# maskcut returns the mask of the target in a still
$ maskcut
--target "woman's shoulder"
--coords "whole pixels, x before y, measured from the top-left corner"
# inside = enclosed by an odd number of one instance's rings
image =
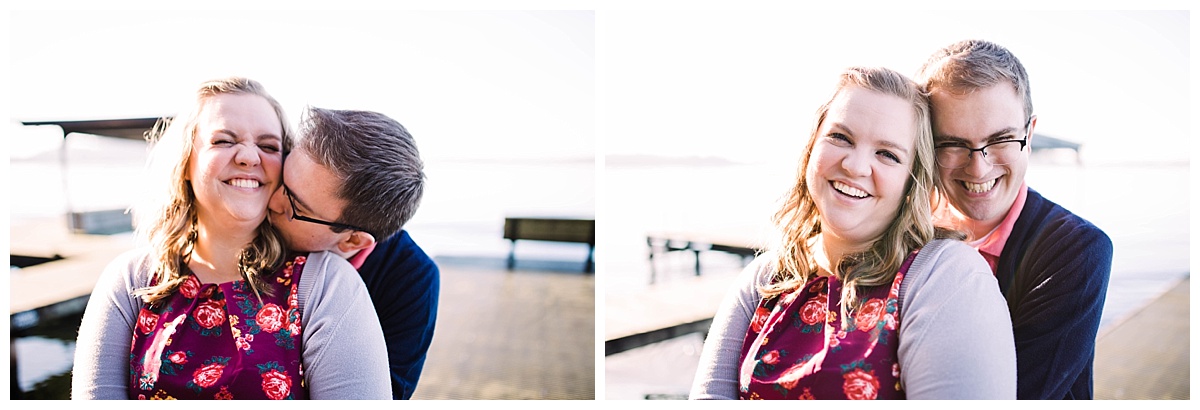
[[[152,265],[151,258],[152,256],[149,248],[144,246],[139,246],[127,250],[119,254],[109,262],[105,269],[105,274],[112,275],[118,275],[133,279],[133,283],[143,283],[148,280]]]
[[[340,318],[346,312],[361,309],[373,311],[373,301],[362,279],[350,263],[343,257],[334,253],[323,251],[301,255],[304,259],[304,266],[296,287],[296,301],[302,312],[301,316],[305,323],[304,327],[306,333],[313,328],[308,325],[330,318]]]
[[[357,271],[344,257],[328,251],[321,251],[295,256],[290,261],[303,263],[303,267],[298,290],[302,299],[313,292],[331,293],[352,292],[357,288],[366,288]]]
[[[320,251],[304,254],[292,255],[291,261],[302,262],[305,267],[304,273],[312,271],[331,272],[348,271],[355,271],[354,267],[344,257],[329,251]]]
[[[958,265],[960,264],[981,266],[986,270],[988,265],[978,251],[959,239],[935,239],[926,244],[920,251],[914,264],[927,265],[934,267],[950,264]]]
[[[109,262],[109,267],[138,267],[148,263],[151,256],[149,247],[139,246],[131,248],[120,253],[113,259]]]
[[[988,264],[976,250],[960,240],[950,239],[935,239],[922,247],[907,273],[900,289],[901,297],[907,300],[918,294],[944,295],[949,290],[959,288],[965,284],[979,282],[984,279],[993,279]],[[974,277],[981,280],[968,280]]]
[[[935,249],[943,252],[960,253],[966,251],[974,251],[974,248],[972,248],[962,240],[950,238],[940,238],[938,239],[933,239],[924,246],[923,249]]]
[[[778,255],[775,250],[766,250],[756,256],[750,263],[746,265],[741,274],[740,281],[744,283],[747,282],[757,285],[765,285],[770,279],[775,272],[778,264]]]
[[[118,254],[106,264],[97,276],[92,290],[93,294],[105,294],[115,298],[124,297],[129,298],[131,305],[137,303],[140,299],[132,295],[137,289],[149,286],[153,263],[151,259],[152,255],[147,247],[134,247]]]

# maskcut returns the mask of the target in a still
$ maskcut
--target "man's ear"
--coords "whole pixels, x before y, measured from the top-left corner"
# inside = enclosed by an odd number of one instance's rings
[[[375,243],[375,238],[370,233],[359,231],[353,231],[347,238],[338,243],[338,250],[343,254],[351,254],[359,250],[367,248]]]
[[[1031,144],[1033,137],[1033,133],[1037,123],[1037,115],[1032,115],[1030,121],[1028,139],[1026,143]]]

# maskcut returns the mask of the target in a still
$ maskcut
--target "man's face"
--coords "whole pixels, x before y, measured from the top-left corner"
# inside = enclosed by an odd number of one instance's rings
[[[286,242],[289,249],[305,252],[322,251],[326,250],[335,251],[339,243],[350,235],[351,231],[335,232],[328,226],[293,218],[293,202],[295,206],[295,212],[306,217],[332,222],[337,221],[347,203],[336,194],[341,181],[326,167],[316,163],[306,151],[296,149],[286,157],[283,169],[283,184],[273,195],[269,204],[269,215],[271,223],[280,231]]]
[[[1010,84],[1003,83],[962,95],[955,95],[940,89],[931,94],[935,146],[962,145],[971,148],[978,148],[990,143],[1012,139],[1022,139],[1031,134],[1034,125],[1025,114],[1023,101]],[[999,224],[1015,201],[1024,180],[1031,148],[1027,146],[1006,165],[993,165],[978,152],[973,153],[966,165],[956,169],[949,169],[939,165],[938,169],[946,195],[952,205],[964,215],[990,228]]]

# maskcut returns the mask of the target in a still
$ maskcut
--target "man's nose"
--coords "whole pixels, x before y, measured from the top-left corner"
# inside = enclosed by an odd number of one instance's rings
[[[967,164],[963,169],[966,174],[973,177],[983,177],[990,171],[993,166],[984,151],[976,151],[970,153]]]

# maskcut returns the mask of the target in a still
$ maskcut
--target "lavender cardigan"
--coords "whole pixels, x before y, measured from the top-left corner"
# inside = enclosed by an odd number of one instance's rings
[[[960,241],[935,240],[926,245],[917,256],[902,283],[898,355],[901,367],[901,382],[909,399],[1014,399],[1016,395],[1016,361],[1011,321],[1003,298],[988,265],[977,251]],[[772,272],[773,258],[770,253],[760,256],[745,269],[717,312],[705,343],[690,396],[691,399],[737,399],[740,349],[755,308],[760,298],[757,286],[766,282]]]
[[[311,399],[358,399],[391,400],[386,349],[382,332],[370,299],[359,275],[345,259],[327,252],[309,254],[298,288],[298,298],[302,309],[302,344],[306,383]],[[132,292],[150,281],[145,249],[135,249],[120,255],[103,272],[90,298],[79,330],[72,375],[72,399],[128,399],[128,391],[130,342],[142,302]]]

